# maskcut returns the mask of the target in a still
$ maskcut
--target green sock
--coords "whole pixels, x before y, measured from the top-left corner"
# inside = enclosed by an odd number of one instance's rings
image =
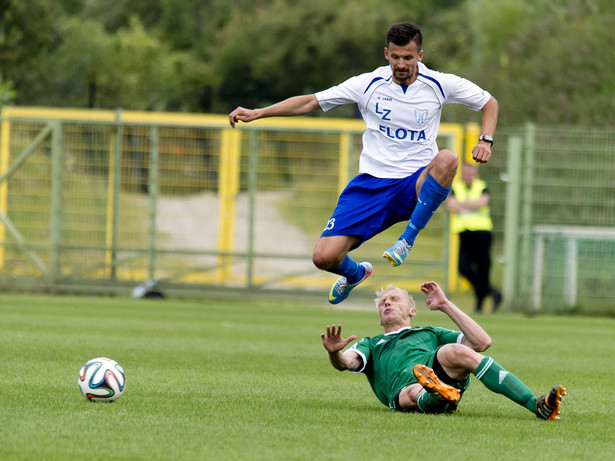
[[[486,356],[481,362],[477,368],[473,373],[489,390],[503,395],[534,413],[536,410],[536,399],[530,389],[525,385],[515,376],[504,369],[490,357]]]
[[[449,408],[449,403],[445,401],[439,400],[434,397],[427,391],[422,391],[419,395],[417,399],[417,403],[420,410],[424,413],[441,413],[447,411]]]

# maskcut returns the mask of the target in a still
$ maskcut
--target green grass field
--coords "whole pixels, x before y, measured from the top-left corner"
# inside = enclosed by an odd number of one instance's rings
[[[394,414],[375,399],[364,376],[336,372],[329,364],[319,337],[327,323],[343,323],[346,335],[370,336],[380,332],[375,310],[334,310],[325,305],[295,304],[283,301],[175,300],[152,301],[115,298],[3,295],[0,301],[0,403],[0,460],[331,460],[335,459],[368,460],[414,459],[539,460],[612,459],[615,412],[615,366],[615,319],[544,317],[529,318],[510,314],[484,315],[478,319],[495,341],[488,353],[540,395],[556,383],[563,383],[568,391],[559,422],[546,422],[501,396],[493,394],[474,378],[455,415]],[[85,360],[106,355],[121,363],[127,375],[126,393],[111,404],[87,402],[77,387],[78,373]],[[414,324],[452,326],[443,314],[429,312],[418,295],[419,313]]]

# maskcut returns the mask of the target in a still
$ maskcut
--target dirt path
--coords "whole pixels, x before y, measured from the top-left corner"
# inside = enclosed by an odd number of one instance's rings
[[[205,192],[187,197],[160,197],[157,209],[157,226],[159,238],[159,247],[166,250],[213,251],[217,250],[219,218],[219,206],[218,195],[212,192]],[[285,221],[278,211],[276,204],[285,197],[283,192],[262,192],[257,194],[255,201],[256,207],[254,230],[254,251],[260,253],[276,253],[286,255],[311,255],[314,243],[298,227]],[[239,194],[236,203],[233,246],[235,251],[244,252],[248,250],[249,225],[248,198],[246,194]],[[255,266],[257,270],[269,275],[282,275],[286,273],[300,271],[316,271],[309,257],[298,260],[259,259]],[[190,263],[212,264],[213,257],[200,256],[196,260],[191,256]]]

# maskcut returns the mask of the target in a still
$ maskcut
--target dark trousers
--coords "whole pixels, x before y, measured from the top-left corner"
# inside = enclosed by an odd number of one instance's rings
[[[492,289],[490,284],[491,250],[492,235],[490,231],[465,231],[459,234],[460,240],[459,263],[459,273],[467,279],[471,284],[473,288],[477,302],[476,309],[478,310],[482,309],[483,300],[490,294]]]

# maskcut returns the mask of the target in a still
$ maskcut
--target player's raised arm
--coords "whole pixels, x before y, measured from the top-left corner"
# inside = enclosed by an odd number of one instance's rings
[[[493,144],[493,136],[497,125],[498,109],[499,111],[497,100],[492,96],[483,107],[481,110],[482,114],[482,118],[481,135],[479,141],[473,149],[472,152],[473,159],[477,162],[481,163],[485,163],[491,158],[491,148]]]
[[[481,326],[446,297],[439,285],[435,282],[424,282],[421,287],[421,291],[427,295],[426,305],[431,310],[438,310],[449,316],[463,334],[462,343],[467,346],[478,352],[484,351],[490,347],[492,342],[490,337]]]
[[[229,123],[234,128],[237,121],[241,121],[245,123],[261,118],[281,116],[287,116],[306,115],[320,108],[317,98],[313,93],[308,95],[304,95],[292,97],[267,107],[259,109],[248,109],[239,107],[229,114]]]

